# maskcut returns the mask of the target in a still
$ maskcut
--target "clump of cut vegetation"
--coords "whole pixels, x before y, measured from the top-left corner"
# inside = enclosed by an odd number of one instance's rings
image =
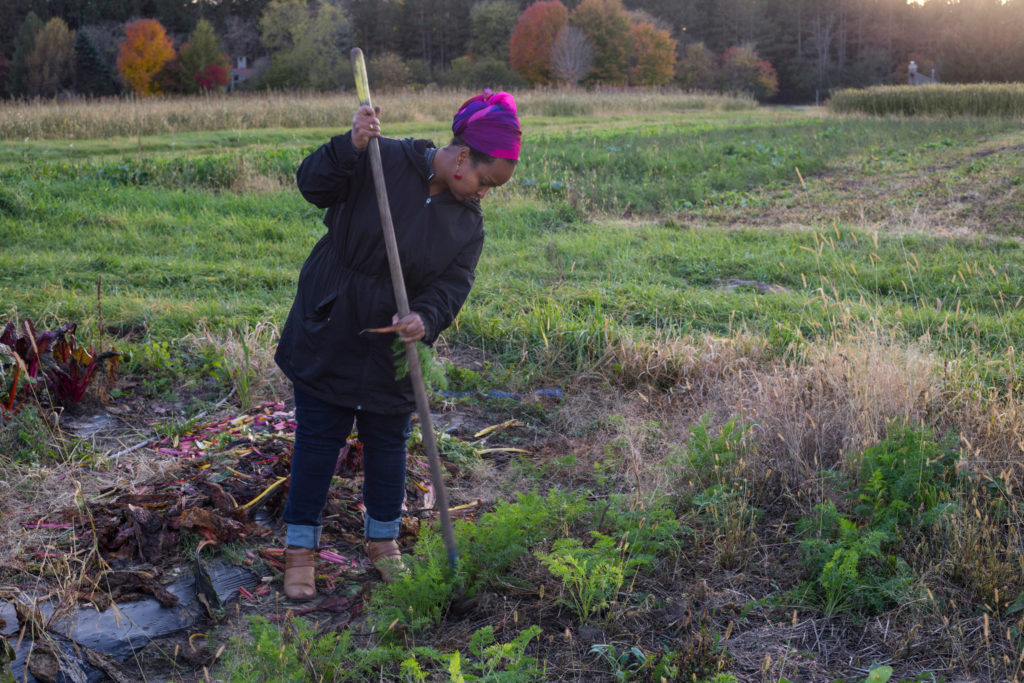
[[[1008,117],[1024,117],[1024,83],[968,83],[964,84],[934,84],[919,86],[875,86],[859,89],[843,89],[833,94],[828,102],[829,109],[838,114],[852,114],[859,113],[873,116]]]

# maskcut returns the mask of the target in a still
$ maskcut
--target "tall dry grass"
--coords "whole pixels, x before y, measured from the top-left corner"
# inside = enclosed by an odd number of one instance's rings
[[[612,367],[616,383],[639,389],[648,397],[662,392],[667,420],[682,426],[692,424],[700,414],[711,413],[719,424],[736,415],[753,425],[754,448],[746,466],[755,471],[775,473],[786,488],[800,488],[803,482],[815,481],[822,470],[846,467],[845,455],[863,450],[884,438],[891,423],[927,426],[941,433],[953,432],[960,439],[964,463],[984,477],[1021,479],[1024,472],[1024,401],[1011,390],[986,389],[975,367],[955,367],[919,345],[897,342],[869,329],[855,335],[812,343],[787,358],[770,357],[762,340],[741,335],[724,338],[707,335],[692,339],[637,340],[625,337],[609,350],[606,367]]]
[[[186,97],[156,97],[145,99],[132,97],[71,101],[38,100],[0,103],[0,140],[83,139],[147,135],[192,131],[272,128],[332,127],[346,122],[358,104],[355,93],[327,94],[251,93]],[[667,111],[748,109],[757,106],[753,99],[740,96],[691,93],[670,89],[632,89],[619,88],[588,91],[551,89],[526,90],[515,93],[521,115],[539,117],[606,115]],[[447,121],[459,103],[474,95],[475,91],[432,88],[389,93],[387,97],[387,119],[391,122]]]
[[[291,395],[291,384],[274,362],[274,354],[280,335],[279,327],[273,322],[261,321],[253,325],[246,324],[240,329],[214,332],[205,319],[197,325],[196,332],[186,336],[185,340],[195,348],[213,348],[219,353],[223,371],[231,384],[238,401],[246,411],[253,405],[264,400],[282,400]]]

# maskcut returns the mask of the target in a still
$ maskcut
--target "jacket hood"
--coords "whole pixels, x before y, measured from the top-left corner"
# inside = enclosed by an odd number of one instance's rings
[[[432,140],[424,139],[404,138],[399,141],[409,161],[426,182],[428,181],[432,171],[426,159],[426,150],[432,148],[436,148]]]
[[[399,141],[408,159],[426,183],[430,180],[433,170],[427,160],[426,150],[436,147],[433,141],[426,139],[403,138]],[[482,215],[482,209],[479,201],[459,202],[477,215]]]

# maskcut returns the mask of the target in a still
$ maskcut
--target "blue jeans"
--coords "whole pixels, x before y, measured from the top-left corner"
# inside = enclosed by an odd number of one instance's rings
[[[314,548],[319,544],[321,517],[340,452],[352,430],[353,422],[357,422],[359,439],[363,444],[365,534],[367,538],[397,538],[400,528],[401,508],[405,495],[406,461],[406,441],[410,432],[411,414],[385,415],[328,404],[294,387],[297,427],[292,458],[288,497],[283,516],[287,529],[287,545]]]

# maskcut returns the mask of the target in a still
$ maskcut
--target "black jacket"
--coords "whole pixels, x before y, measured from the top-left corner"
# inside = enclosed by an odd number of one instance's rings
[[[296,296],[274,358],[286,375],[303,390],[335,405],[391,415],[412,410],[416,402],[408,376],[398,382],[392,346],[395,334],[360,333],[364,329],[390,326],[397,311],[368,154],[359,154],[347,134],[338,136],[309,155],[297,171],[298,187],[306,200],[327,211],[323,221],[329,230],[313,249],[302,268]],[[429,344],[453,321],[469,293],[484,240],[482,215],[478,203],[462,203],[447,192],[429,197],[430,166],[425,153],[434,144],[424,140],[380,138],[380,147],[387,190],[410,308],[421,315],[427,331],[423,341]]]

